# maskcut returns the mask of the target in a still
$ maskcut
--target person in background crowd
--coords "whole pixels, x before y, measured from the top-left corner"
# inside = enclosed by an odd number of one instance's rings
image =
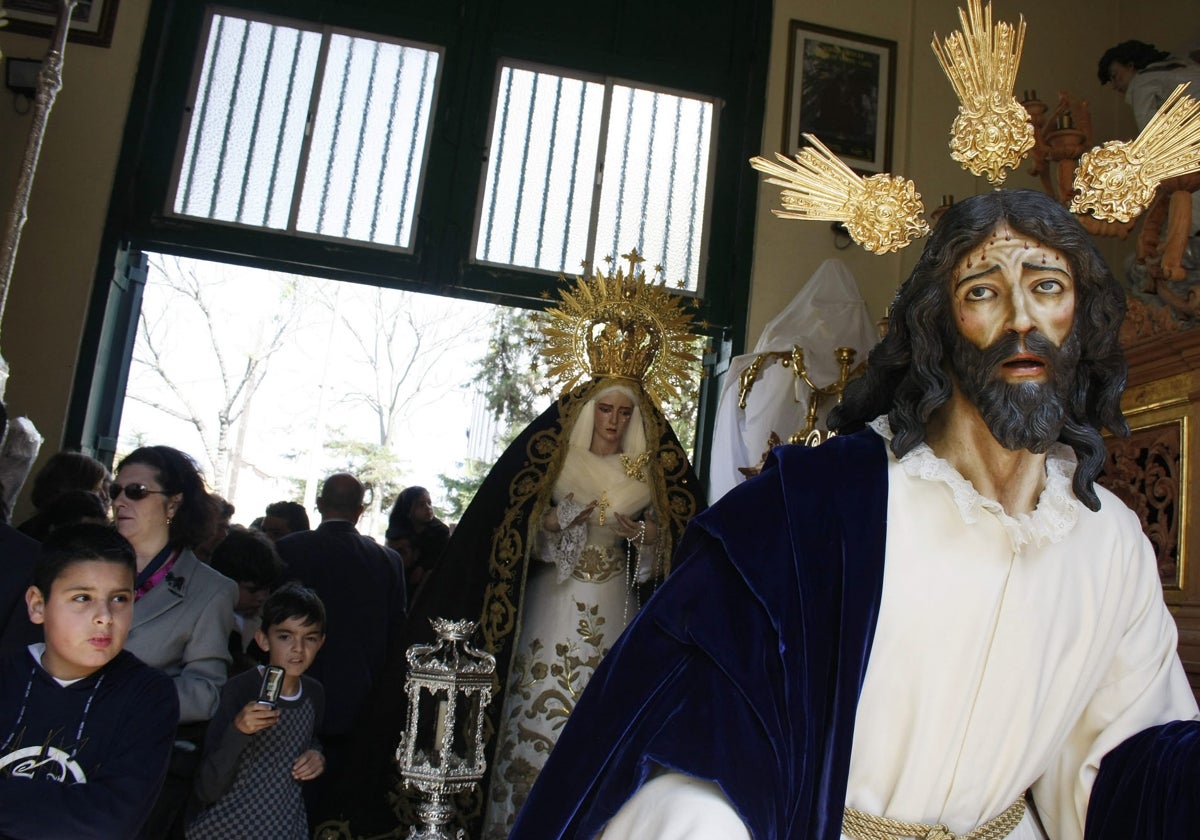
[[[1121,94],[1132,109],[1138,130],[1143,130],[1161,106],[1179,84],[1189,83],[1189,96],[1200,98],[1200,64],[1188,57],[1178,57],[1157,49],[1153,45],[1135,40],[1127,40],[1107,50],[1099,60],[1098,75],[1101,84],[1111,86],[1114,91]],[[1190,233],[1194,235],[1200,232],[1200,190],[1192,195],[1192,214]]]
[[[238,584],[239,596],[234,615],[235,626],[229,637],[229,649],[233,660],[229,671],[230,677],[255,666],[262,661],[259,648],[254,641],[261,618],[263,604],[280,577],[284,568],[272,542],[263,534],[235,525],[213,551],[210,566]]]
[[[1110,85],[1114,91],[1123,95],[1133,110],[1138,129],[1143,129],[1173,90],[1181,83],[1192,83],[1188,93],[1194,97],[1200,95],[1200,64],[1186,57],[1176,57],[1149,44],[1135,40],[1128,40],[1106,50],[1098,62],[1098,78],[1102,85]]]
[[[109,476],[107,468],[95,459],[76,451],[63,451],[52,455],[38,472],[33,481],[30,499],[36,510],[35,514],[17,526],[18,530],[35,539],[43,540],[50,530],[46,512],[59,496],[70,491],[85,491],[93,493],[102,503],[104,515],[108,514],[109,498],[108,490]]]
[[[189,822],[186,835],[191,840],[241,840],[245,838],[269,838],[273,840],[307,840],[309,835],[302,785],[321,775],[326,763],[315,733],[320,731],[324,708],[324,693],[321,684],[305,674],[325,639],[325,610],[313,590],[287,583],[271,595],[263,606],[263,625],[255,634],[256,642],[267,655],[270,665],[285,669],[277,699],[268,705],[259,700],[265,672],[261,666],[230,679],[222,689],[221,702],[208,733],[201,768],[197,775],[195,791],[203,807]]]
[[[238,596],[237,584],[201,562],[192,549],[212,537],[215,511],[194,461],[187,454],[168,446],[148,446],[136,449],[121,461],[110,489],[116,530],[133,545],[137,558],[136,599],[127,648],[148,664],[165,671],[173,680],[178,694],[180,721],[167,780],[144,830],[147,838],[182,837],[183,810],[190,792],[207,722],[215,711],[230,662],[228,643]]]
[[[363,511],[364,488],[360,481],[345,472],[327,477],[316,503],[322,520],[315,530],[289,534],[275,545],[286,567],[284,577],[312,588],[324,603],[328,618],[328,631],[324,646],[310,672],[325,687],[326,703],[322,737],[327,769],[326,774],[304,789],[311,826],[346,814],[347,802],[359,792],[348,788],[344,775],[359,758],[350,749],[366,699],[403,630],[407,607],[405,584],[399,554],[358,533],[355,527]]]
[[[410,486],[399,494],[390,512],[388,526],[385,536],[387,546],[397,551],[403,559],[407,589],[410,601],[423,580],[440,558],[449,540],[450,534],[448,526],[435,516],[430,494],[424,487]]]
[[[194,548],[195,552],[204,562],[208,562],[214,549],[225,537],[229,532],[233,516],[236,511],[236,507],[218,494],[209,493],[209,501],[214,511],[214,528],[208,539],[202,544]]]
[[[304,531],[309,531],[311,527],[308,515],[303,505],[292,501],[279,501],[269,504],[266,508],[265,515],[261,524],[261,529],[273,542],[277,542],[283,537],[289,534]]]

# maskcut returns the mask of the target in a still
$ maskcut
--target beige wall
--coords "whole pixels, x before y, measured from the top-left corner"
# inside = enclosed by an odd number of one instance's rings
[[[68,43],[64,53],[63,86],[50,114],[0,333],[0,350],[12,368],[6,396],[10,414],[29,416],[44,435],[43,458],[61,448],[62,432],[105,218],[150,0],[121,0],[111,49]],[[32,116],[15,114],[7,89],[0,93],[0,206],[7,221],[27,141]],[[0,48],[7,56],[43,58],[47,39],[16,35],[0,29]]]
[[[783,123],[789,18],[898,41],[896,108],[892,171],[915,181],[928,210],[938,205],[944,193],[960,198],[991,189],[985,178],[975,178],[949,160],[948,134],[958,103],[930,47],[933,31],[944,37],[958,27],[957,0],[776,0],[762,152],[769,155],[778,150]],[[1099,85],[1095,63],[1105,49],[1122,40],[1135,37],[1171,50],[1191,37],[1200,38],[1195,0],[1170,0],[1155,5],[1155,19],[1149,20],[1133,0],[1061,0],[1033,3],[996,0],[994,17],[1013,21],[1023,11],[1027,22],[1026,40],[1015,93],[1033,88],[1043,101],[1051,102],[1062,89],[1090,102],[1096,141],[1133,136],[1134,124],[1128,108],[1117,94]],[[777,202],[779,189],[764,185],[760,190],[747,344],[752,347],[765,324],[783,307],[826,258],[841,257],[854,274],[873,318],[882,317],[897,286],[908,274],[919,253],[919,242],[894,255],[874,256],[855,246],[838,252],[828,224],[780,220],[768,212]],[[1116,267],[1131,253],[1131,243],[1101,243],[1106,256]],[[1010,176],[1005,186],[1040,188],[1038,180],[1027,174],[1028,163]]]
[[[63,87],[51,116],[0,336],[0,348],[13,369],[7,395],[10,412],[30,416],[46,436],[45,454],[59,448],[109,194],[150,0],[121,0],[112,48],[67,44]],[[914,179],[932,207],[945,192],[962,197],[988,187],[952,166],[946,153],[946,135],[956,104],[928,45],[934,28],[944,35],[958,24],[953,0],[777,0],[762,152],[774,152],[781,134],[788,20],[794,18],[898,41],[894,170]],[[1104,48],[1126,37],[1137,37],[1169,47],[1194,35],[1194,0],[1160,0],[1154,20],[1145,20],[1135,0],[1060,0],[1025,5],[1030,27],[1017,89],[1036,88],[1043,98],[1062,86],[1091,99],[1099,139],[1130,134],[1133,121],[1116,95],[1099,87],[1094,75],[1095,60]],[[874,257],[856,248],[836,252],[828,225],[781,221],[767,213],[777,191],[768,186],[761,190],[748,335],[751,345],[767,320],[784,305],[824,259],[840,255],[853,270],[873,315],[881,316],[894,290],[917,256],[914,246],[897,256]],[[31,119],[0,106],[0,205],[7,216]],[[46,41],[0,31],[0,48],[8,55],[42,57]],[[1004,0],[997,11],[1010,18],[1020,5]],[[1022,173],[1009,178],[1012,185],[1034,186],[1032,178]]]

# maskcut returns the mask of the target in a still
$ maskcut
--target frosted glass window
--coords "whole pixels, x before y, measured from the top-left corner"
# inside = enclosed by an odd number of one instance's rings
[[[662,264],[664,277],[675,287],[698,290],[710,173],[714,106],[712,101],[610,83],[569,78],[550,72],[501,66],[475,249],[478,261],[573,274],[585,259],[599,266],[606,255],[616,257],[636,247],[651,265]]]
[[[415,47],[384,43],[362,37],[332,36],[302,195],[298,227],[301,231],[400,246],[409,246],[417,196],[417,188],[424,158],[439,54]]]
[[[612,88],[612,105],[605,156],[607,164],[599,206],[598,226],[593,261],[626,252],[631,241],[637,242],[640,254],[663,267],[663,276],[672,283],[685,278],[686,288],[694,290],[699,273],[705,203],[710,167],[710,140],[713,116],[712,102],[617,85]]]
[[[577,266],[588,254],[588,233],[604,93],[604,85],[540,72],[504,67],[501,72],[500,91],[491,142],[490,167],[485,181],[477,259],[559,272],[569,265]]]
[[[441,54],[434,49],[339,33],[213,14],[193,101],[187,139],[177,177],[173,209],[176,214],[252,226],[410,248]]]

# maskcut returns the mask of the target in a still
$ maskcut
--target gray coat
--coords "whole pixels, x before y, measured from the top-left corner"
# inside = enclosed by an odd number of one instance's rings
[[[238,595],[237,584],[200,561],[190,549],[184,549],[165,579],[134,604],[132,627],[124,647],[146,663],[162,670],[173,678],[180,702],[180,724],[209,720],[215,712],[231,659],[228,646]]]

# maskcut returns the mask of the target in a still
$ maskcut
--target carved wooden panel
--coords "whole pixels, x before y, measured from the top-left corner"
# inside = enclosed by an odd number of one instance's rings
[[[1196,697],[1200,701],[1200,575],[1196,575],[1191,557],[1200,556],[1200,529],[1190,528],[1190,500],[1200,496],[1200,473],[1192,469],[1192,454],[1200,444],[1193,422],[1200,417],[1200,327],[1173,332],[1151,329],[1139,331],[1140,340],[1125,345],[1130,367],[1129,384],[1122,400],[1122,408],[1134,431],[1135,441],[1144,433],[1149,437],[1142,445],[1141,465],[1157,460],[1163,464],[1155,473],[1167,476],[1174,469],[1176,536],[1178,551],[1173,586],[1169,579],[1165,584],[1164,597],[1179,629],[1179,654]],[[1178,441],[1179,449],[1177,455],[1149,454],[1156,450],[1156,429],[1165,436],[1163,446],[1171,448],[1171,437]],[[1130,505],[1136,510],[1144,503],[1147,515],[1157,504],[1147,496],[1144,502]],[[1123,463],[1131,457],[1136,464],[1139,456],[1132,453],[1120,456]],[[1116,462],[1112,463],[1114,479]],[[1144,327],[1150,321],[1142,319]]]
[[[1184,512],[1183,442],[1186,438],[1186,417],[1176,420],[1134,429],[1129,438],[1106,438],[1108,456],[1098,482],[1116,495],[1137,513],[1155,551],[1159,574],[1165,590],[1181,589],[1185,542],[1181,530],[1186,527]]]

